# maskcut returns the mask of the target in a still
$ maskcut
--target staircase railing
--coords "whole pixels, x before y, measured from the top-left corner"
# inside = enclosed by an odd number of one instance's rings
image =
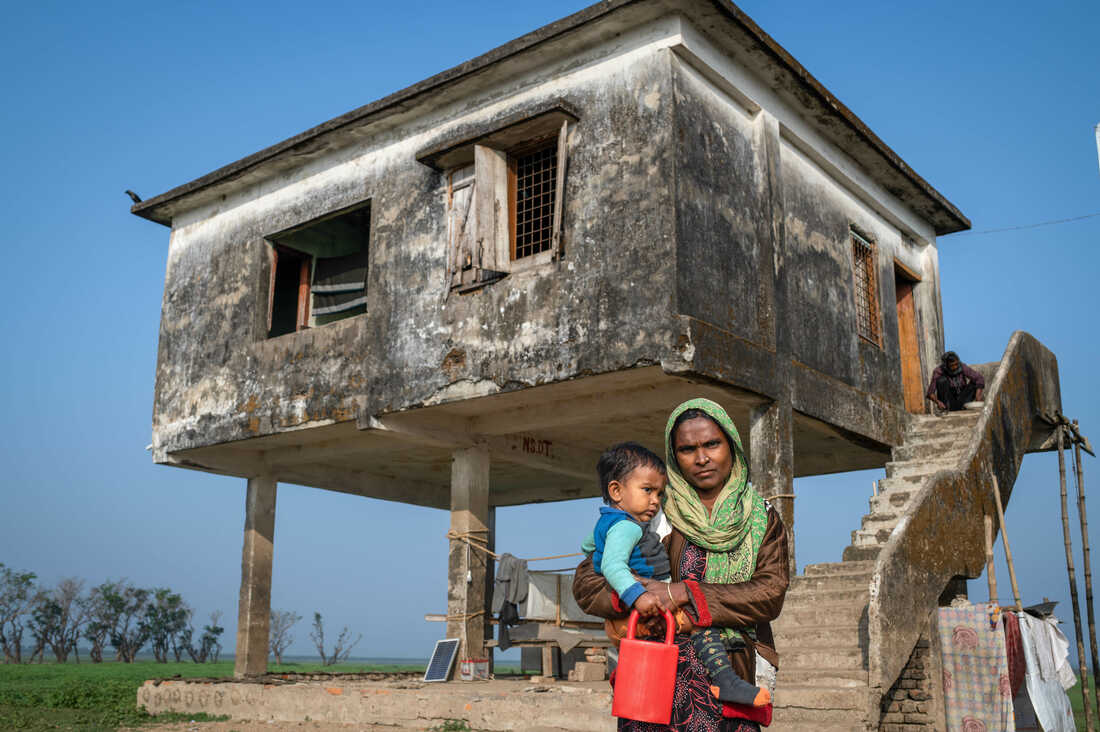
[[[1024,455],[1033,450],[1050,434],[1050,427],[1037,418],[1040,413],[1061,412],[1060,391],[1056,357],[1031,335],[1019,330],[1013,334],[985,394],[985,406],[957,469],[942,470],[925,480],[876,561],[868,613],[869,651],[868,659],[872,714],[877,712],[879,700],[899,676],[949,581],[956,576],[979,577],[985,566],[983,515],[995,515],[990,476],[996,475],[1006,506]]]

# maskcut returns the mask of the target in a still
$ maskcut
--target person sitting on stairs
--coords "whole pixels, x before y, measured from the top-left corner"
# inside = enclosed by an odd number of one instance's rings
[[[959,411],[964,409],[966,403],[983,400],[985,381],[982,375],[962,362],[954,351],[948,351],[941,357],[941,365],[934,369],[926,394],[926,399],[933,401],[940,411]]]

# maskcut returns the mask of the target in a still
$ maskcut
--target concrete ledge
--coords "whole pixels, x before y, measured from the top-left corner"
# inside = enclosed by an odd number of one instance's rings
[[[611,714],[611,693],[607,682],[561,682],[541,686],[525,680],[496,680],[485,682],[456,682],[429,684],[406,678],[378,681],[333,677],[320,681],[288,680],[271,676],[255,681],[207,680],[146,681],[137,694],[137,705],[153,715],[168,712],[228,715],[234,719],[288,721],[319,721],[389,725],[402,728],[423,729],[450,719],[464,719],[471,728],[489,730],[530,730],[533,726],[582,732],[608,732],[617,726]]]

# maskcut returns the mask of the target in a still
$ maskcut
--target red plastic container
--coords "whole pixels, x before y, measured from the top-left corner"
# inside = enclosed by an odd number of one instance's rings
[[[675,683],[678,653],[678,648],[673,639],[676,624],[671,613],[665,610],[666,630],[665,643],[635,639],[638,611],[632,611],[629,621],[627,635],[620,643],[612,710],[614,716],[639,721],[665,725],[670,723]]]

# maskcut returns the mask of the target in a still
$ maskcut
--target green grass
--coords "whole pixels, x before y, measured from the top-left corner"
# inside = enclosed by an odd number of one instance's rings
[[[175,663],[161,664],[143,660],[132,664],[108,662],[103,663],[10,665],[0,664],[0,729],[54,730],[58,729],[90,732],[146,724],[155,720],[136,706],[137,689],[148,679],[179,677],[183,678],[232,677],[233,660],[213,664]],[[271,673],[317,673],[422,672],[422,666],[347,664],[325,667],[318,663],[287,663],[268,667]],[[211,721],[211,716],[190,715],[160,715],[155,721]]]
[[[1080,683],[1066,691],[1070,700],[1076,726],[1079,732],[1083,732],[1086,730],[1082,699],[1082,685]],[[1089,676],[1089,692],[1090,705],[1093,709],[1094,721],[1096,717],[1095,698],[1092,687],[1093,677]]]

